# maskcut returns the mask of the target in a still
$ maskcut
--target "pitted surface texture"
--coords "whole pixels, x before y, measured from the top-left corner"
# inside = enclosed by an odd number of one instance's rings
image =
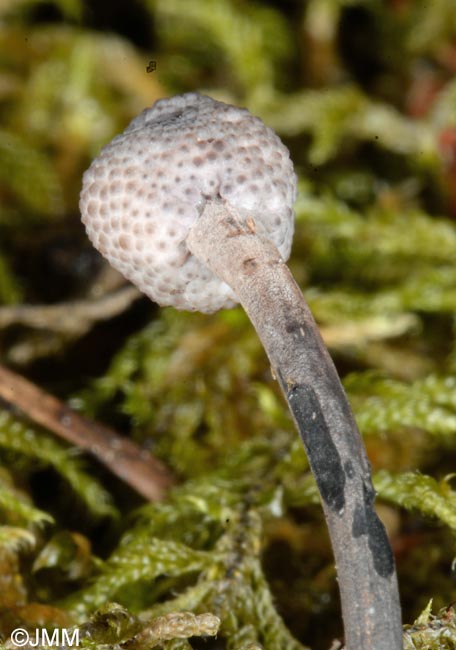
[[[195,92],[158,101],[132,121],[125,131],[104,148],[84,175],[80,204],[82,216],[89,238],[114,267],[160,305],[210,313],[236,304],[236,298],[229,286],[219,279],[187,250],[186,237],[207,202],[221,199],[231,204],[242,217],[253,217],[257,226],[277,247],[285,261],[289,256],[293,232],[296,179],[288,151],[274,132],[246,110],[222,103]]]

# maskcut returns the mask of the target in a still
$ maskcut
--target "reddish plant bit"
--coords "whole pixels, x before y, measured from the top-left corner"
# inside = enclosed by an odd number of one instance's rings
[[[449,199],[449,206],[452,216],[456,219],[456,128],[452,127],[449,127],[440,133],[438,141],[439,149],[442,159],[444,170],[444,179]]]
[[[448,73],[452,74],[456,73],[456,42],[452,42],[444,43],[439,47],[437,52],[436,57],[439,63],[446,69]]]
[[[287,149],[273,132],[246,111],[193,93],[158,102],[133,121],[126,131],[104,149],[85,175],[80,207],[89,236],[109,261],[159,304],[209,312],[240,302],[249,316],[263,344],[306,449],[320,494],[335,554],[341,597],[347,650],[399,650],[403,647],[400,606],[393,555],[383,526],[374,509],[375,494],[365,449],[338,375],[303,296],[285,263],[291,247],[296,179]]]
[[[415,73],[412,78],[407,92],[405,109],[407,114],[415,119],[424,117],[430,112],[444,85],[444,80],[438,71],[429,67],[422,66],[415,71]]]

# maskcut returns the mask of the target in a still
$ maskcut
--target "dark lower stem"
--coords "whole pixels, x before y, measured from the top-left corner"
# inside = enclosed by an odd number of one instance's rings
[[[317,326],[300,290],[275,247],[255,231],[256,225],[252,219],[241,220],[229,206],[221,201],[208,204],[187,238],[188,248],[220,278],[230,285],[249,316],[262,342],[300,432],[321,497],[335,556],[340,589],[347,650],[399,650],[403,648],[400,606],[394,560],[385,530],[374,509],[375,492],[372,486],[370,467],[362,440],[336,370],[320,336]]]

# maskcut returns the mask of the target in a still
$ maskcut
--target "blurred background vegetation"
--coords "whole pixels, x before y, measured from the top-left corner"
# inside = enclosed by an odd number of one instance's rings
[[[407,648],[456,648],[455,574],[456,493],[453,489],[456,454],[456,9],[455,0],[275,0],[251,2],[244,0],[0,0],[0,351],[2,362],[90,417],[101,420],[154,453],[172,470],[176,484],[164,502],[148,504],[94,461],[39,427],[7,402],[0,402],[0,637],[6,641],[12,629],[78,625],[85,647],[258,650],[327,649],[342,633],[334,565],[316,490],[303,452],[253,330],[240,308],[207,317],[162,309],[133,293],[123,300],[124,282],[89,245],[79,219],[78,202],[82,173],[99,150],[139,112],[160,97],[193,90],[248,108],[276,130],[290,149],[300,180],[292,270],[306,295],[348,391],[373,467],[379,512],[388,529],[398,565]]]

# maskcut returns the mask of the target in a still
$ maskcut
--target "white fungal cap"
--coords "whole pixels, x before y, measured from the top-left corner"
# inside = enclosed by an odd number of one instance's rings
[[[133,120],[125,131],[104,148],[84,175],[80,204],[82,216],[89,238],[114,267],[160,305],[209,313],[236,305],[237,300],[231,289],[187,250],[186,237],[208,200],[224,199],[244,217],[251,216],[260,230],[275,244],[284,259],[288,259],[292,242],[294,215],[292,209],[296,192],[296,179],[288,151],[274,132],[246,110],[222,103],[196,93],[187,94],[160,100]]]

